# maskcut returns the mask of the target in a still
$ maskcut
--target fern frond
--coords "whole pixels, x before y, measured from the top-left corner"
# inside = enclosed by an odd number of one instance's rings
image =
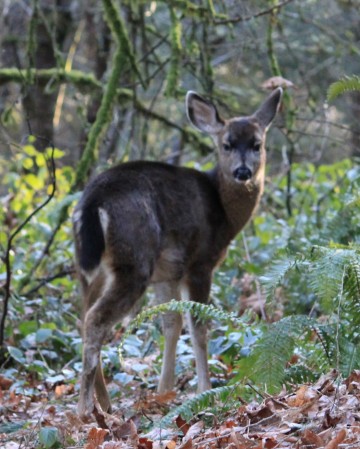
[[[355,197],[352,196],[350,201],[345,202],[332,219],[327,222],[325,227],[322,231],[322,235],[325,241],[331,240],[337,242],[343,243],[345,244],[350,241],[355,241],[360,232],[360,223],[357,214],[354,214],[354,210],[360,210],[360,195],[357,194]]]
[[[182,418],[188,421],[197,414],[213,406],[217,400],[225,403],[229,397],[234,397],[236,392],[241,385],[239,384],[235,384],[233,385],[220,387],[212,389],[196,395],[196,396],[188,400],[183,404],[171,410],[166,416],[161,419],[160,424],[160,428],[167,428],[172,424],[174,417],[181,415]]]
[[[258,340],[255,347],[250,356],[241,360],[237,366],[240,373],[240,378],[247,378],[256,383],[262,383],[266,385],[269,392],[273,392],[280,388],[284,381],[286,372],[285,368],[294,353],[296,339],[302,337],[315,327],[315,322],[311,319],[305,316],[294,316],[286,317],[276,323],[272,323],[269,327]]]
[[[316,373],[314,373],[314,370],[304,365],[292,365],[287,369],[284,377],[284,381],[286,384],[290,383],[300,385],[298,384],[311,383],[316,380]]]
[[[212,305],[199,303],[192,301],[180,301],[172,300],[169,302],[146,308],[133,319],[121,339],[118,350],[120,361],[122,363],[122,358],[123,346],[126,339],[136,328],[140,327],[142,323],[153,318],[158,315],[168,312],[176,312],[181,313],[188,312],[199,320],[203,320],[214,319],[222,321],[232,321],[241,326],[246,326],[246,316],[239,317],[234,313],[229,313],[219,309]]]
[[[345,77],[342,79],[331,84],[328,90],[327,95],[327,100],[330,101],[334,100],[337,97],[345,93],[352,91],[360,91],[360,77],[355,75],[349,77]]]
[[[342,374],[346,377],[350,375],[355,369],[359,369],[360,365],[360,349],[359,345],[349,341],[347,338],[341,338],[339,345],[340,356],[339,361],[339,368]]]
[[[348,269],[347,276],[344,287],[344,293],[351,302],[357,306],[357,312],[359,315],[360,309],[360,254],[354,254],[350,259]]]
[[[334,301],[343,290],[343,280],[349,264],[349,260],[355,256],[355,250],[348,248],[333,246],[331,247],[315,246],[314,245],[312,255],[312,264],[310,272],[310,283],[315,293],[324,301],[330,301],[332,306]]]
[[[266,275],[261,276],[260,280],[264,288],[266,296],[269,298],[273,297],[277,287],[282,284],[287,274],[295,268],[300,263],[293,258],[285,257],[273,263],[269,269]]]

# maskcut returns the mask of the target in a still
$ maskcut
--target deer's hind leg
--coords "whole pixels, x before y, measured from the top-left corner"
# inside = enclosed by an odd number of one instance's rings
[[[81,418],[86,419],[94,412],[94,393],[95,389],[101,407],[107,411],[111,409],[110,401],[103,376],[100,361],[100,355],[101,347],[112,326],[122,320],[141,296],[146,288],[148,281],[148,277],[136,272],[135,268],[130,267],[114,268],[106,267],[106,274],[103,278],[101,293],[95,300],[91,296],[92,292],[90,283],[88,293],[91,298],[88,302],[88,308],[84,316],[83,331],[83,366],[78,411]],[[93,286],[95,290],[99,291],[95,278]]]
[[[84,323],[87,312],[96,301],[103,293],[105,278],[103,272],[98,272],[96,277],[89,283],[89,282],[84,275],[80,276],[82,288],[82,294],[84,301],[82,316],[82,337],[84,342]],[[96,396],[102,409],[103,410],[108,413],[112,413],[111,402],[107,390],[102,367],[101,354],[100,354],[95,376],[95,386]]]

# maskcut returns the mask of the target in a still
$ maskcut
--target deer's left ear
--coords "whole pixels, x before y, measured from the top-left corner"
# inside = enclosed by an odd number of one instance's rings
[[[280,106],[282,97],[283,90],[279,87],[271,93],[272,94],[268,97],[254,114],[254,116],[263,130],[266,131],[269,127],[275,116]]]

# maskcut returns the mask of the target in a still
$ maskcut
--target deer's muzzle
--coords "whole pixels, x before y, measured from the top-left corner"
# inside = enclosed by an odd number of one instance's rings
[[[252,172],[248,167],[244,166],[240,166],[242,167],[238,167],[233,173],[234,178],[239,181],[246,181],[252,178]]]

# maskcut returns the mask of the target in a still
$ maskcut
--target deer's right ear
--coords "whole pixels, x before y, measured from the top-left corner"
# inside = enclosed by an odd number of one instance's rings
[[[197,94],[193,91],[189,91],[186,96],[186,109],[188,118],[191,123],[197,128],[201,131],[208,133],[213,135],[218,133],[222,130],[225,123],[223,119],[220,117],[218,112],[216,108],[213,104]]]

